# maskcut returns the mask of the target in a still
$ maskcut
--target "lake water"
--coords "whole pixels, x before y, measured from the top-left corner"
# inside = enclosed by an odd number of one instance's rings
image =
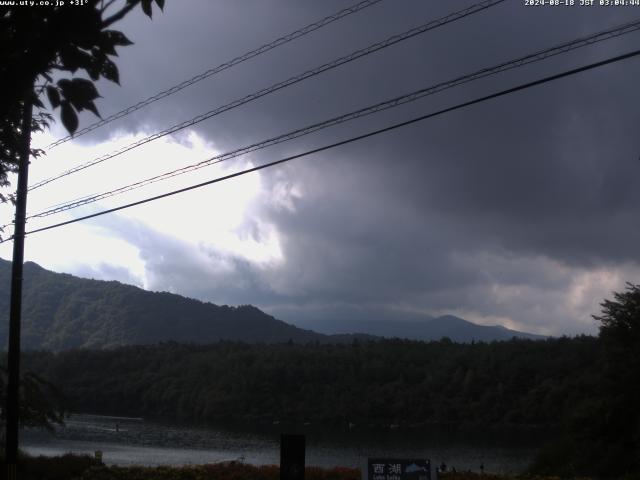
[[[54,434],[30,430],[21,432],[21,448],[33,455],[60,455],[68,452],[93,455],[96,450],[103,451],[103,461],[110,465],[180,465],[213,463],[232,460],[240,460],[254,465],[279,463],[279,431],[290,431],[278,426],[251,432],[235,428],[198,428],[129,418],[88,415],[73,415],[62,428],[58,428]],[[465,433],[428,429],[405,432],[399,430],[377,431],[361,431],[357,425],[350,430],[339,432],[315,431],[308,428],[306,432],[294,431],[306,435],[306,464],[325,467],[341,466],[361,467],[368,457],[429,458],[439,466],[442,462],[459,470],[479,471],[481,463],[487,472],[516,473],[524,471],[541,441],[530,436],[490,433],[479,430]]]

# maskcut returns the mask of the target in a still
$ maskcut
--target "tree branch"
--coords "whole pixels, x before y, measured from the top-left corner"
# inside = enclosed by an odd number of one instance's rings
[[[102,4],[101,7],[101,12],[103,13],[112,5],[117,1],[115,0],[109,0],[106,5]]]
[[[136,1],[133,3],[131,3],[122,8],[121,10],[103,21],[103,28],[107,27],[123,18],[129,12],[140,2]]]

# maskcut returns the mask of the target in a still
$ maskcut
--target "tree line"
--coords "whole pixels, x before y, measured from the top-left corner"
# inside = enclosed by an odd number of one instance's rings
[[[214,422],[222,420],[267,423],[282,421],[340,426],[350,423],[378,427],[393,425],[405,427],[437,423],[480,425],[558,426],[570,411],[596,388],[600,381],[599,348],[595,338],[583,336],[542,341],[515,340],[507,342],[458,344],[445,340],[430,343],[402,340],[387,340],[376,342],[354,342],[348,345],[293,344],[255,345],[233,342],[222,342],[205,346],[167,343],[151,346],[131,346],[102,351],[76,350],[54,353],[41,351],[24,354],[24,365],[55,384],[68,397],[72,411],[162,418],[196,422]]]

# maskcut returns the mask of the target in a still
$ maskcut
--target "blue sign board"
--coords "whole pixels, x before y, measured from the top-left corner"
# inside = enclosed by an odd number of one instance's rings
[[[399,459],[377,458],[369,458],[367,466],[368,468],[368,476],[367,480],[431,480],[431,464],[429,459]]]

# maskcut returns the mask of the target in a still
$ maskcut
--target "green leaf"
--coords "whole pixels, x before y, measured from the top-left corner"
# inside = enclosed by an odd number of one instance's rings
[[[99,95],[94,85],[90,80],[78,78],[71,79],[73,80],[63,79],[58,82],[58,83],[66,100],[70,102],[76,110],[81,111],[86,108],[89,108],[89,103],[99,97]]]
[[[112,45],[127,46],[134,44],[121,32],[113,30],[105,30],[103,33],[104,38],[109,41]]]
[[[73,135],[77,129],[78,125],[78,120],[77,115],[70,103],[71,102],[65,101],[61,103],[61,119],[64,126],[71,135]]]
[[[87,69],[91,64],[92,56],[76,47],[72,47],[68,46],[60,49],[60,58],[63,68],[72,72],[78,71],[78,68]]]
[[[94,84],[90,81],[86,79],[76,78],[72,80],[73,88],[78,92],[87,98],[91,100],[100,97],[100,96]]]
[[[109,35],[105,35],[105,32],[101,32],[101,36],[99,41],[97,42],[97,46],[95,46],[91,49],[93,56],[105,55],[109,55],[118,56],[116,51]]]
[[[107,60],[103,62],[101,72],[102,76],[107,79],[119,85],[119,72],[117,67],[115,63],[107,59]]]
[[[92,81],[80,78],[76,78],[69,81],[64,81],[61,86],[66,100],[68,100],[77,111],[82,111],[85,109],[92,111],[95,115],[100,116],[96,107],[93,101],[100,96]]]
[[[61,91],[63,95],[63,96],[67,96],[67,92],[70,87],[71,84],[71,80],[67,79],[62,79],[57,82],[57,84]]]
[[[100,76],[100,72],[98,68],[96,65],[92,65],[86,69],[89,75],[92,80],[96,81],[98,80]]]
[[[141,5],[144,13],[150,18],[152,18],[152,0],[141,0]]]
[[[156,3],[161,10],[165,9],[164,8],[165,0],[156,0]]]
[[[85,104],[85,108],[89,110],[93,113],[100,118],[102,118],[93,101],[89,101]]]
[[[57,108],[60,104],[60,96],[57,88],[56,88],[52,86],[47,86],[47,95],[53,109]]]

